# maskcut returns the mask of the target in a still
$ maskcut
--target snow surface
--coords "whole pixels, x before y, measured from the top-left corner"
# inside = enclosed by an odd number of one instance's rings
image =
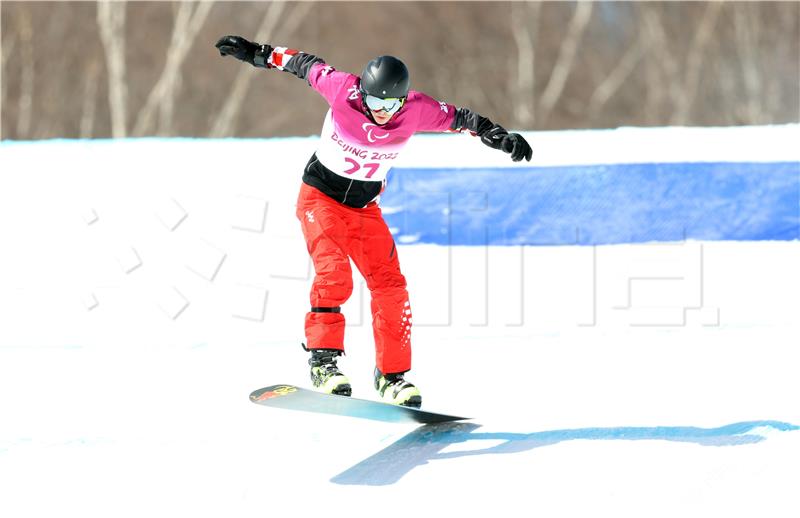
[[[301,171],[315,139],[192,141],[147,139],[127,141],[0,143],[0,483],[0,517],[283,516],[613,516],[617,517],[800,516],[800,374],[800,242],[694,242],[603,246],[487,247],[398,246],[414,312],[414,368],[408,377],[422,389],[425,409],[474,417],[465,423],[421,428],[270,409],[249,403],[250,391],[274,383],[308,384],[306,355],[299,347],[312,272],[292,209]],[[368,293],[361,279],[346,307],[348,355],[341,362],[359,397],[371,397],[372,348]],[[583,148],[588,155],[626,163],[624,139],[659,137],[671,151],[668,135],[687,143],[693,131],[674,129],[529,135],[535,147]],[[797,130],[793,127],[708,130],[708,142],[734,141],[742,131],[760,144],[745,154],[741,145],[695,148],[693,160],[768,160],[797,160],[798,150],[774,144]],[[418,138],[408,160],[419,161],[431,142],[460,149],[467,166],[490,158],[465,136]]]

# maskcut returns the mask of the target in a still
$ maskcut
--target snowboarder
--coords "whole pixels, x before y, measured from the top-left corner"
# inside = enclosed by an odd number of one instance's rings
[[[344,353],[345,318],[339,310],[352,293],[353,283],[350,258],[362,274],[370,291],[376,358],[374,385],[383,401],[413,407],[421,406],[420,390],[403,377],[411,369],[411,349],[410,336],[412,316],[405,278],[401,273],[395,243],[379,209],[378,198],[385,186],[387,174],[407,141],[416,132],[468,132],[479,137],[484,144],[509,154],[514,161],[531,160],[532,149],[521,135],[507,132],[504,128],[468,109],[437,101],[425,94],[409,89],[409,73],[403,62],[392,56],[381,56],[369,61],[360,76],[338,71],[317,56],[289,48],[251,42],[240,36],[227,35],[219,39],[216,46],[222,56],[229,55],[257,67],[288,72],[302,79],[323,96],[330,106],[325,118],[318,147],[305,167],[296,211],[316,273],[310,296],[311,308],[305,319],[305,333],[313,386],[323,392],[350,396],[350,381],[337,367],[337,358]]]

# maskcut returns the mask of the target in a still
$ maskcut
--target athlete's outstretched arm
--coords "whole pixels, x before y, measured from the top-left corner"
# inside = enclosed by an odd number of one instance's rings
[[[418,125],[418,131],[453,132],[465,132],[479,137],[484,144],[492,148],[501,150],[511,155],[512,160],[517,161],[526,160],[530,161],[532,154],[531,147],[523,137],[516,133],[509,134],[503,127],[480,115],[466,108],[457,108],[453,105],[445,102],[440,102],[425,94],[419,93],[416,98],[420,108],[420,119]]]
[[[249,41],[241,36],[227,35],[219,39],[215,45],[222,56],[230,55],[238,59],[260,68],[274,68],[288,72],[302,79],[307,79],[312,66],[317,63],[324,63],[323,59],[313,55],[285,47],[274,47],[268,44],[260,44]]]
[[[292,74],[305,81],[324,98],[331,105],[340,91],[352,76],[346,73],[337,71],[332,67],[326,64],[323,59],[311,54],[284,47],[276,47],[266,44],[253,43],[240,36],[224,36],[215,44],[222,56],[231,55],[256,67],[281,70]]]
[[[532,149],[525,139],[517,133],[508,133],[503,127],[480,115],[466,108],[458,108],[450,128],[454,131],[467,131],[479,137],[483,143],[494,149],[499,149],[506,153],[510,154],[513,161],[520,161],[524,159],[530,162],[532,155]]]

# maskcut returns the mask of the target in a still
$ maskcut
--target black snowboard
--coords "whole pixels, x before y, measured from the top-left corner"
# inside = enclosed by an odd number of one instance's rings
[[[283,384],[270,386],[255,391],[250,394],[250,401],[261,405],[279,408],[360,418],[385,422],[413,422],[425,424],[440,423],[470,419],[430,412],[418,409],[374,401],[322,393],[290,385]]]

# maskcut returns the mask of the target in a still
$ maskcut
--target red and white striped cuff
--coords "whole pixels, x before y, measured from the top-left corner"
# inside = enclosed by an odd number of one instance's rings
[[[285,47],[274,47],[267,61],[268,66],[282,71],[294,55],[299,54],[298,50]]]

